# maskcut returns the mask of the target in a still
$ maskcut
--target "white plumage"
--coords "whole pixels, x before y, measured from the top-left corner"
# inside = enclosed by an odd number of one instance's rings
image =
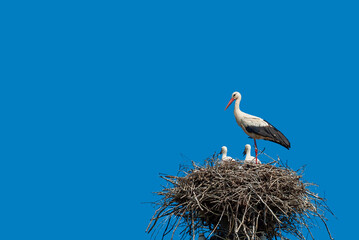
[[[222,146],[220,154],[222,154],[221,161],[221,163],[235,161],[232,157],[228,156],[227,155],[227,151],[228,151],[226,146]]]
[[[226,106],[225,110],[230,106],[233,101],[235,101],[234,113],[235,117],[237,123],[250,138],[253,138],[254,141],[256,157],[257,157],[257,148],[256,139],[262,139],[274,142],[279,144],[289,149],[290,147],[290,143],[286,137],[277,129],[269,123],[261,118],[242,112],[240,109],[241,94],[238,92],[234,92],[227,106]]]
[[[245,147],[245,149],[243,153],[245,156],[244,164],[245,163],[250,163],[255,164],[256,162],[256,158],[253,156],[251,156],[251,146],[250,144],[246,144]],[[260,164],[261,164],[261,162],[257,157],[257,163]]]

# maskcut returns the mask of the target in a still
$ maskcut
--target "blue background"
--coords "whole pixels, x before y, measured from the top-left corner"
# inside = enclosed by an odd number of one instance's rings
[[[240,157],[246,143],[252,143],[237,125],[233,115],[233,106],[224,111],[233,91],[242,92],[241,110],[266,119],[284,133],[292,143],[290,151],[272,142],[258,141],[259,148],[266,148],[266,153],[275,158],[279,156],[295,169],[307,164],[305,179],[320,185],[315,191],[326,197],[337,218],[329,216],[329,225],[335,239],[353,238],[357,228],[357,177],[358,161],[357,157],[358,69],[358,1],[177,1],[13,1],[7,3],[3,1],[0,5],[1,38],[0,53],[1,158],[0,173],[0,239],[150,239],[145,230],[154,210],[152,206],[144,203],[158,199],[152,193],[162,188],[159,173],[176,174],[180,164],[190,164],[189,159],[200,162],[225,145],[229,148],[229,156]],[[313,232],[318,239],[328,239],[322,224],[320,229]]]

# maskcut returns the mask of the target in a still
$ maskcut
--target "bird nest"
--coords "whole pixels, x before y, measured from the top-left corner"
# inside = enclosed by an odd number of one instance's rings
[[[214,155],[208,159],[202,167],[193,163],[193,169],[181,170],[179,176],[161,176],[169,184],[157,193],[161,198],[156,204],[157,209],[152,218],[146,231],[151,232],[162,231],[162,237],[169,235],[172,240],[177,228],[182,230],[178,232],[182,238],[190,237],[194,239],[197,232],[206,233],[208,238],[237,240],[252,239],[288,239],[289,234],[299,239],[305,239],[309,236],[314,239],[310,229],[316,225],[314,220],[319,219],[323,222],[328,232],[328,237],[332,239],[324,216],[324,212],[330,211],[322,198],[308,189],[313,184],[302,181],[303,168],[295,172],[277,159],[267,164],[247,164],[240,161],[229,162],[218,164],[218,155]]]

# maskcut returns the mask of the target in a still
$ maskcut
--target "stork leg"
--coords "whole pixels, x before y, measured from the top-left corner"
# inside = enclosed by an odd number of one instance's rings
[[[256,158],[255,156],[256,163],[257,165],[257,157],[258,151],[256,141],[256,139],[254,139],[255,151]]]

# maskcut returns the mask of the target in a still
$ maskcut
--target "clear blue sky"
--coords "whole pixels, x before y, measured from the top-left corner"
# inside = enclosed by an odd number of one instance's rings
[[[226,144],[230,156],[240,157],[246,143],[252,143],[237,125],[233,115],[233,107],[224,111],[232,92],[236,90],[242,93],[242,110],[265,119],[282,131],[292,143],[290,151],[274,143],[259,141],[258,145],[274,158],[278,155],[294,168],[307,165],[305,179],[319,184],[318,193],[325,195],[337,218],[330,217],[329,225],[335,239],[349,239],[357,229],[357,215],[358,123],[358,20],[358,1],[247,1],[243,4],[238,1],[12,1],[0,4],[1,35],[0,44],[1,159],[0,172],[0,239],[150,239],[144,231],[154,210],[150,205],[141,203],[156,200],[152,192],[158,191],[163,183],[158,177],[159,173],[176,174],[179,164],[189,164],[189,159],[201,161]],[[323,228],[315,232],[317,239],[327,239]]]

